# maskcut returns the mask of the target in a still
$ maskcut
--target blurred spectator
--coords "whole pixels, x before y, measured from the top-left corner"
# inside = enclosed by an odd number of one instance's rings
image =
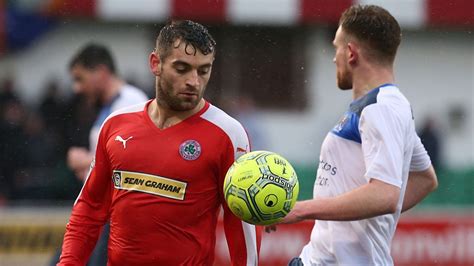
[[[17,171],[15,175],[15,194],[11,197],[14,199],[43,199],[48,198],[48,194],[50,185],[54,176],[52,172],[59,158],[58,148],[59,144],[55,138],[45,130],[45,125],[42,117],[38,113],[31,112],[28,116],[25,122],[23,135],[24,141],[23,145],[18,147],[24,147],[23,150],[22,166]]]
[[[18,100],[8,100],[2,104],[2,115],[0,121],[0,198],[5,199],[10,199],[15,193],[15,174],[20,167],[24,165],[25,142],[26,140],[23,132],[24,112],[25,114],[24,108]]]
[[[0,87],[0,104],[2,104],[11,100],[18,100],[18,99],[14,92],[14,82],[13,78],[9,76],[5,79],[3,81]]]
[[[15,101],[19,102],[19,98],[17,96],[14,91],[14,79],[10,76],[8,76],[8,77],[4,79],[0,85],[0,113],[3,117],[4,110],[8,102]]]
[[[26,119],[24,127],[25,143],[26,150],[24,159],[26,164],[31,167],[43,167],[45,166],[54,167],[54,166],[58,159],[58,155],[56,152],[56,147],[57,145],[54,138],[46,132],[45,127],[44,119],[37,113],[31,112]]]
[[[440,159],[440,140],[441,140],[438,129],[436,126],[436,122],[433,118],[429,117],[425,121],[420,131],[419,136],[424,146],[427,151],[433,165],[436,170],[442,167]]]
[[[72,59],[69,66],[74,83],[74,89],[76,93],[82,93],[91,101],[96,101],[100,106],[99,114],[93,125],[89,135],[89,149],[82,147],[72,147],[68,150],[67,159],[68,165],[76,174],[78,178],[84,179],[87,173],[94,154],[100,127],[108,115],[114,111],[124,107],[142,102],[148,99],[146,95],[141,90],[126,83],[117,75],[114,59],[108,49],[102,45],[94,44],[88,44],[79,51]]]
[[[54,131],[58,131],[62,128],[64,111],[65,107],[65,101],[61,94],[56,80],[49,80],[45,88],[45,95],[40,104],[39,110],[44,120],[46,127]]]

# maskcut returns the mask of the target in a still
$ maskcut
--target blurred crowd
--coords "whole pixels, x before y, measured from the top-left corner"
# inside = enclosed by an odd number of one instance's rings
[[[63,95],[56,81],[52,80],[45,84],[43,97],[37,101],[37,106],[28,105],[17,95],[14,77],[8,77],[0,81],[0,204],[6,204],[10,201],[21,202],[21,200],[67,200],[74,199],[81,187],[81,183],[68,168],[65,161],[65,155],[68,148],[72,146],[79,146],[88,147],[88,132],[95,118],[97,110],[96,104],[79,95]]]

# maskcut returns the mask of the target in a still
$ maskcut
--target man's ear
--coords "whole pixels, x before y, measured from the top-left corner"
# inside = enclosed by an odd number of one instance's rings
[[[150,70],[155,76],[159,76],[161,73],[161,63],[160,59],[158,55],[154,50],[149,56],[149,64]]]
[[[351,42],[350,41],[347,45],[347,50],[348,56],[347,54],[348,62],[350,65],[354,65],[358,62],[359,56],[359,48],[355,43]]]

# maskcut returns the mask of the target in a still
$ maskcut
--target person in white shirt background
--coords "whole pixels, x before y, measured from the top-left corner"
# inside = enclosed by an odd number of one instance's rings
[[[133,86],[128,84],[117,75],[114,61],[110,52],[105,46],[91,43],[82,48],[73,58],[70,63],[70,72],[73,79],[73,88],[76,93],[80,93],[97,101],[100,106],[100,110],[89,135],[89,149],[81,147],[71,147],[68,152],[67,162],[69,167],[75,172],[77,177],[83,180],[86,176],[94,154],[97,142],[98,133],[101,126],[106,117],[118,109],[146,101],[148,98],[143,91]]]
[[[140,89],[128,84],[118,76],[117,70],[113,56],[107,47],[101,44],[94,43],[90,43],[82,47],[70,61],[69,65],[69,69],[73,82],[73,86],[74,92],[82,94],[92,102],[96,102],[99,107],[99,111],[96,119],[89,133],[89,148],[81,147],[70,147],[67,153],[67,164],[74,172],[77,178],[84,182],[90,168],[95,152],[100,128],[107,117],[113,112],[119,109],[133,105],[142,103],[148,100],[146,94]],[[88,266],[105,265],[107,261],[107,244],[109,236],[109,224],[107,223],[89,260]],[[59,260],[60,250],[54,255],[50,265],[55,265]]]

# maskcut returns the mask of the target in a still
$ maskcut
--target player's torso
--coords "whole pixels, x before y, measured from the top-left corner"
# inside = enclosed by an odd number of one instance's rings
[[[358,130],[359,116],[349,111],[344,114],[340,120],[326,136],[321,147],[320,155],[316,178],[314,186],[314,197],[333,197],[354,189],[366,183],[364,176],[365,168],[359,132]]]
[[[327,135],[322,144],[316,179],[314,186],[314,196],[325,197],[332,197],[345,193],[363,185],[369,181],[365,176],[366,171],[365,158],[362,147],[362,140],[359,125],[362,113],[365,108],[383,105],[391,109],[396,113],[398,126],[403,132],[403,139],[401,144],[404,151],[403,166],[405,167],[409,165],[411,154],[413,147],[413,137],[417,134],[414,130],[414,124],[412,119],[411,108],[408,102],[395,86],[391,85],[386,85],[371,91],[362,98],[354,101],[336,124]],[[379,121],[371,121],[371,123],[376,123]]]
[[[368,95],[367,99],[362,99],[364,106],[357,108],[358,106],[351,106],[336,125],[327,135],[322,145],[319,164],[313,192],[315,197],[334,197],[348,192],[366,184],[369,180],[365,177],[366,169],[359,127],[360,114],[365,106],[375,103],[376,95]],[[389,246],[397,217],[390,215],[386,215],[364,220],[348,222],[339,222],[317,221],[311,235],[313,255],[317,258],[329,261],[333,260],[351,262],[367,265],[381,263],[390,265],[392,263],[389,252]],[[409,106],[405,106],[400,109],[403,113],[411,112]],[[408,156],[403,163],[404,167],[409,166]],[[409,154],[410,145],[406,145],[406,154]],[[405,141],[410,142],[413,137],[407,136]],[[401,101],[396,101],[397,105]],[[359,258],[353,254],[358,254]]]
[[[182,262],[185,258],[196,264],[209,253],[214,244],[214,230],[220,201],[218,195],[219,162],[228,140],[214,125],[198,117],[185,121],[164,130],[159,129],[141,113],[119,116],[111,122],[107,133],[106,148],[113,172],[109,182],[114,185],[111,208],[111,236],[112,248],[122,249],[128,248],[136,241],[153,245],[137,251],[136,256],[143,257],[140,253],[152,250],[155,255],[172,250],[181,251],[159,258],[156,262],[169,263]]]

